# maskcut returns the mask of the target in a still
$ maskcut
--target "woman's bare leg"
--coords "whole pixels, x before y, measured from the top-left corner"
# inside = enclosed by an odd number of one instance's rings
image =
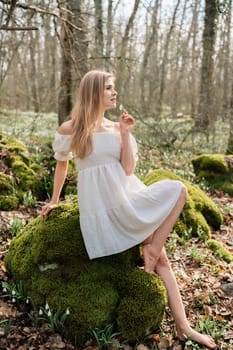
[[[185,187],[183,187],[180,195],[177,201],[175,206],[171,212],[159,228],[157,228],[155,232],[143,242],[143,246],[142,248],[144,259],[144,268],[146,272],[153,274],[155,269],[156,264],[167,238],[174,226],[183,208],[186,201],[187,195],[187,191]]]
[[[187,319],[178,286],[173,272],[168,259],[164,248],[163,248],[155,269],[155,272],[161,277],[164,282],[165,286],[167,290],[169,307],[170,307],[172,315],[176,324],[177,331],[177,335],[181,340],[185,340],[186,337],[188,337],[194,341],[206,346],[211,349],[215,349],[216,345],[212,337],[200,333],[191,328]]]

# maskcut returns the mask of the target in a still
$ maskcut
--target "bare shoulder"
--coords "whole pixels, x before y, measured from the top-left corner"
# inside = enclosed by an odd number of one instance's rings
[[[66,121],[60,125],[57,131],[61,134],[66,135],[71,135],[72,133],[72,122],[73,121],[70,120]]]

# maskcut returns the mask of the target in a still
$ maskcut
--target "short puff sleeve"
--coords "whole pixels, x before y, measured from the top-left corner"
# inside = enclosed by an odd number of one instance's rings
[[[63,161],[71,160],[73,157],[73,155],[71,151],[70,152],[71,139],[71,135],[65,135],[57,132],[56,131],[54,140],[52,144],[52,145],[54,153],[54,157],[56,160]]]

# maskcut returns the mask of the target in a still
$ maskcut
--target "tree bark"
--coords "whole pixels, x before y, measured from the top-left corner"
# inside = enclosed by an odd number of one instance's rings
[[[227,154],[229,154],[233,155],[233,83],[232,81],[231,98],[230,105],[229,122],[229,127],[230,131],[229,135],[227,148],[226,153]]]
[[[125,29],[121,44],[120,51],[120,56],[119,61],[117,66],[116,81],[116,88],[120,97],[121,96],[123,95],[123,90],[124,82],[126,67],[126,60],[128,47],[129,37],[130,30],[132,29],[134,22],[135,17],[140,3],[140,0],[135,0],[133,10],[130,16]]]
[[[58,101],[58,119],[59,125],[68,118],[72,108],[72,95],[74,88],[73,84],[75,81],[75,86],[78,86],[82,77],[87,71],[87,44],[82,11],[81,9],[82,5],[82,0],[67,0],[67,12],[68,22],[63,22],[61,40],[61,48],[62,52],[61,65],[61,72],[60,89]],[[75,29],[72,25],[73,23],[79,30]]]
[[[159,0],[156,0],[153,8],[150,27],[151,27],[151,32],[147,41],[143,57],[140,74],[140,90],[141,96],[140,96],[142,112],[146,114],[148,110],[149,104],[150,106],[150,101],[146,101],[146,89],[145,82],[149,80],[151,80],[150,73],[147,73],[147,68],[150,55],[152,47],[154,44],[156,46],[155,51],[157,51],[157,43],[158,31],[157,33],[158,28],[157,17],[159,5]],[[154,63],[152,64],[157,65],[157,58]],[[148,94],[148,97],[152,95]]]
[[[223,66],[224,71],[223,76],[224,76],[223,81],[223,101],[222,105],[223,109],[222,114],[223,112],[223,117],[227,116],[229,108],[229,104],[231,96],[229,96],[230,84],[231,82],[229,78],[230,78],[231,71],[230,66],[230,52],[231,40],[232,10],[232,0],[229,0],[228,7],[227,5],[226,22],[226,35],[224,53],[224,68]]]
[[[36,45],[35,39],[32,32],[30,32],[30,44],[29,49],[31,64],[31,78],[30,76],[32,94],[33,104],[33,108],[36,113],[38,113],[40,108],[39,97],[38,92],[37,81],[37,77],[36,58],[36,52],[35,43]]]
[[[105,67],[107,71],[110,71],[111,63],[112,42],[113,36],[113,0],[108,0],[108,6],[107,25],[107,29],[106,48],[106,54]]]
[[[168,57],[168,51],[171,39],[171,37],[173,30],[175,26],[175,22],[178,9],[180,4],[180,0],[178,0],[175,7],[172,19],[171,25],[166,38],[163,56],[161,68],[160,67],[161,73],[161,78],[160,85],[159,98],[157,110],[157,117],[160,117],[161,115],[163,102],[165,86],[166,73],[166,69]]]
[[[95,47],[97,63],[101,66],[101,64],[103,61],[104,46],[103,35],[103,9],[102,0],[94,0],[95,6]]]
[[[61,68],[60,87],[58,101],[58,122],[60,126],[67,118],[72,108],[72,46],[71,48],[72,42],[72,37],[69,29],[67,25],[63,23],[61,35],[60,41],[61,39]]]
[[[195,119],[195,129],[200,131],[204,131],[208,137],[209,133],[209,127],[214,123],[215,119],[213,112],[212,106],[213,100],[213,80],[214,60],[213,56],[215,51],[216,31],[216,24],[218,17],[218,0],[205,0],[205,11],[204,26],[202,42],[203,46],[203,50],[201,72],[201,79],[199,97],[199,101],[198,114]]]

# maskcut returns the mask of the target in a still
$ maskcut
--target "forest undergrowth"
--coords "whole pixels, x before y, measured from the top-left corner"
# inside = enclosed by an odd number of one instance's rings
[[[186,241],[173,232],[167,242],[166,249],[180,288],[187,315],[193,327],[214,337],[218,345],[219,350],[233,350],[233,264],[225,262],[206,247],[204,242],[198,238],[193,238]],[[16,211],[0,212],[0,341],[0,350],[7,349],[29,350],[44,349],[82,349],[61,336],[52,326],[55,321],[55,315],[39,320],[28,303],[23,291],[23,286],[16,286],[7,274],[4,264],[4,257],[8,250],[11,240],[17,233],[21,226],[25,225],[31,218],[38,215],[38,209],[44,203],[34,203],[33,207],[23,205]],[[145,129],[138,126],[135,131],[136,136],[139,142],[139,151],[140,159],[135,173],[141,178],[150,170],[160,167],[171,170],[194,183],[195,177],[191,164],[191,158],[201,153],[223,153],[226,140],[226,130],[224,123],[220,125],[212,142],[208,142],[202,134],[193,139],[189,137],[182,143],[190,123],[174,143],[160,147],[158,138],[146,138]],[[167,307],[162,325],[160,329],[131,343],[121,341],[120,336],[115,334],[110,325],[104,329],[95,331],[90,335],[90,339],[83,348],[88,350],[121,348],[127,350],[169,349],[174,350],[189,349],[200,350],[205,348],[187,339],[186,343],[181,343],[176,337],[174,322]],[[2,121],[0,127],[3,131],[13,135],[23,142],[34,152],[41,152],[44,143],[52,140],[52,136],[56,127],[56,121],[53,115],[48,116],[42,115],[36,117],[33,113],[28,119],[24,114],[22,124],[19,119],[13,123],[7,123],[7,118]],[[230,251],[233,252],[233,198],[220,191],[213,191],[204,181],[199,184],[203,190],[207,192],[222,212],[224,221],[220,229],[212,232],[212,237],[225,243]]]

